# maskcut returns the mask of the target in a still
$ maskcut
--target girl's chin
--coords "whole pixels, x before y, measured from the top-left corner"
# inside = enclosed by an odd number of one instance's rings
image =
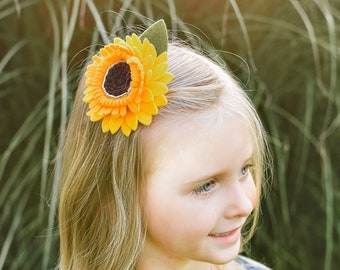
[[[217,252],[213,255],[212,253],[211,259],[209,262],[216,265],[225,265],[231,262],[239,255],[240,249],[240,239],[237,241],[232,245],[231,245],[224,249],[216,251]]]

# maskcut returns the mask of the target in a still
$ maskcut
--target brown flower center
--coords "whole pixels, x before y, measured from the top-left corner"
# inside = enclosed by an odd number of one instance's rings
[[[103,88],[105,92],[108,96],[117,98],[129,93],[130,89],[131,75],[130,67],[129,66],[126,62],[120,61],[111,66],[107,71],[105,77],[104,76]]]

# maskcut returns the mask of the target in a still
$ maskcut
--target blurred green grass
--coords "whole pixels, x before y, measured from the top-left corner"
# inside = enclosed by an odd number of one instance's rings
[[[47,269],[55,267],[58,260],[58,234],[56,218],[57,207],[56,202],[59,170],[58,145],[62,144],[62,136],[74,92],[86,59],[113,34],[118,34],[127,27],[150,23],[147,17],[153,19],[165,18],[174,35],[182,38],[196,46],[203,46],[208,52],[213,47],[219,51],[231,70],[249,92],[267,129],[275,164],[273,181],[268,184],[263,203],[263,216],[258,230],[246,253],[276,269],[336,269],[340,264],[340,207],[339,166],[340,116],[339,51],[340,0],[275,0],[239,1],[211,0],[207,3],[203,1],[141,0],[116,1],[110,0],[93,1],[89,0],[0,0],[0,139],[0,269]]]

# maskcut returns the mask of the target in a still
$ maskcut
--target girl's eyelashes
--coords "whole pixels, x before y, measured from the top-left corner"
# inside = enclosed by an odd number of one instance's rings
[[[252,164],[249,164],[245,165],[242,169],[241,167],[240,173],[240,177],[244,177],[244,176],[248,175],[249,172],[251,167],[253,167],[253,166]]]
[[[209,181],[203,184],[195,189],[194,188],[194,193],[198,195],[203,195],[207,194],[212,190],[216,183],[216,181],[214,180],[209,180]]]
[[[216,179],[211,179],[207,181],[193,190],[194,194],[199,195],[205,195],[209,194],[216,185]],[[241,168],[240,172],[239,177],[242,178],[246,177],[250,172],[250,171],[253,166],[253,164],[247,164]]]

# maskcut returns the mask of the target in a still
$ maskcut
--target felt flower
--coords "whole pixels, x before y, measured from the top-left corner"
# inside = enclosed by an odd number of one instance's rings
[[[125,39],[115,38],[113,43],[106,45],[100,50],[98,55],[93,56],[92,63],[88,66],[85,74],[87,88],[84,92],[84,96],[83,101],[88,103],[89,109],[87,113],[91,121],[101,121],[102,131],[115,134],[120,128],[124,135],[129,136],[131,132],[137,129],[139,123],[148,126],[152,121],[152,117],[158,113],[158,107],[167,105],[167,100],[165,95],[168,91],[167,84],[172,80],[173,75],[168,72],[167,51],[163,52],[158,55],[154,45],[150,43],[149,38],[144,38],[142,42],[138,35],[133,34]]]

